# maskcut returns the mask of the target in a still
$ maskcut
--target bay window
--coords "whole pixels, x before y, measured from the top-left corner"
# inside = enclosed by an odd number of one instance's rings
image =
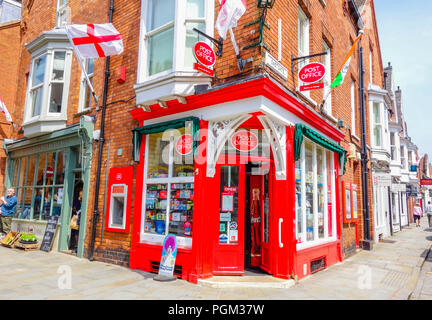
[[[373,139],[373,143],[374,147],[382,147],[382,122],[381,111],[381,107],[380,103],[376,102],[372,102],[372,107],[373,117],[372,115],[373,123],[373,128],[372,126],[373,133],[372,135]]]
[[[201,84],[210,84],[211,77],[197,71],[193,68],[195,61],[193,53],[193,48],[196,42],[203,41],[213,46],[210,40],[193,31],[194,27],[212,37],[214,32],[214,3],[203,0],[142,0],[142,7],[139,56],[137,82],[135,89],[137,97],[137,104],[150,105],[163,101],[167,101],[187,96],[194,93],[194,85]]]
[[[209,41],[205,38],[199,39],[198,34],[192,29],[195,28],[211,35],[212,33],[210,29],[213,26],[208,22],[214,18],[209,15],[211,5],[204,0],[143,0],[144,7],[146,14],[143,18],[144,37],[145,61],[145,68],[142,70],[143,78],[151,78],[157,75],[163,75],[173,71],[193,71],[193,64],[195,61],[192,50],[194,45],[198,40]]]
[[[56,130],[62,129],[66,126],[70,73],[72,58],[72,49],[64,29],[54,29],[45,32],[27,44],[26,47],[31,55],[30,73],[29,74],[23,125],[24,134],[27,138]]]
[[[87,81],[83,72],[82,71],[81,80],[80,93],[79,100],[79,104],[78,112],[80,112],[88,110],[91,108],[92,96],[90,88],[88,85]],[[86,59],[84,63],[84,66],[91,84],[93,85],[94,69],[94,59]]]
[[[305,138],[302,144],[300,159],[295,163],[296,197],[296,217],[298,250],[300,249],[326,241],[335,239],[336,222],[335,191],[334,153]]]
[[[194,177],[194,163],[191,137],[192,137],[191,127],[187,121],[185,127],[178,129],[171,129],[158,133],[147,134],[144,186],[144,199],[143,203],[144,209],[143,225],[141,236],[142,241],[161,244],[168,233],[176,235],[180,246],[192,247],[193,217]]]

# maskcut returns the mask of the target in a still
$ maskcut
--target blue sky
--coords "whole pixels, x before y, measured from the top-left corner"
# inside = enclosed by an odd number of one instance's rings
[[[432,0],[374,0],[379,32],[383,64],[385,68],[390,61],[393,67],[395,87],[400,86],[402,91],[403,112],[407,123],[408,133],[412,140],[419,148],[419,157],[426,153],[432,157],[432,13]]]

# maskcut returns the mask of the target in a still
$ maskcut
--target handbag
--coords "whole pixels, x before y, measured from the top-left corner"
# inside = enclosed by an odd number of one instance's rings
[[[70,223],[70,228],[74,230],[79,230],[79,227],[77,223],[77,216],[76,214],[72,216]]]

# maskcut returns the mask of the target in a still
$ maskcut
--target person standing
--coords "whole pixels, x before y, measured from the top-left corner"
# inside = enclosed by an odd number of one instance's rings
[[[418,203],[416,203],[413,209],[414,221],[415,222],[417,227],[420,227],[420,219],[422,215],[422,210]]]
[[[425,209],[425,213],[427,214],[428,218],[429,228],[432,228],[432,208],[431,201],[428,201],[428,204]]]
[[[7,195],[6,199],[3,197],[0,198],[0,204],[1,202],[0,209],[1,207],[0,218],[0,232],[3,233],[8,234],[11,230],[12,217],[14,215],[17,203],[17,198],[15,195],[15,191],[12,187],[7,190]]]

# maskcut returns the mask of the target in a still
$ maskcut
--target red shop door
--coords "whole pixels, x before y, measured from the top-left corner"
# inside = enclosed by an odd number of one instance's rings
[[[244,223],[245,189],[245,169],[244,164],[238,164],[234,165],[217,165],[216,170],[216,176],[219,180],[220,189],[219,194],[219,220],[218,224],[219,232],[219,237],[216,242],[213,273],[217,275],[240,275],[244,274]]]

